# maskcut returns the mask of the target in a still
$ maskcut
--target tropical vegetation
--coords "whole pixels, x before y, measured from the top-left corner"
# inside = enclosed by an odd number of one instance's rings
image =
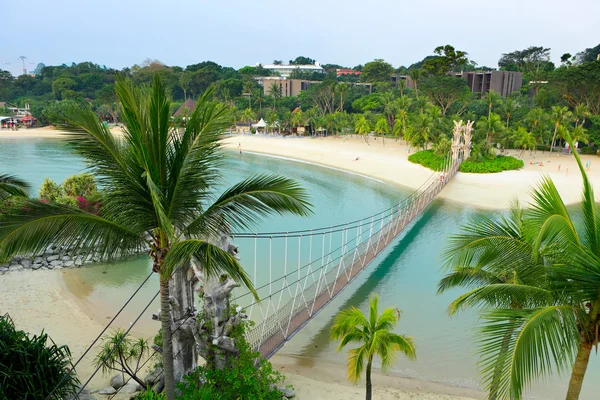
[[[307,194],[291,179],[270,175],[251,176],[215,198],[213,191],[222,174],[220,144],[221,132],[230,122],[229,109],[215,102],[213,89],[204,92],[184,129],[173,129],[171,125],[171,102],[162,78],[156,73],[151,88],[138,87],[130,79],[118,79],[115,84],[116,95],[122,108],[121,119],[124,125],[122,140],[114,137],[106,125],[100,122],[89,105],[74,103],[51,116],[62,129],[71,132],[70,144],[85,161],[91,174],[102,189],[102,203],[98,214],[68,204],[32,199],[27,200],[26,207],[21,207],[0,216],[0,258],[5,259],[17,254],[35,254],[44,251],[50,244],[75,248],[85,253],[93,250],[100,259],[116,259],[149,250],[154,270],[160,277],[162,345],[166,398],[172,400],[174,396],[173,353],[170,316],[169,279],[176,268],[195,258],[202,266],[205,276],[219,276],[225,274],[253,291],[251,282],[236,258],[215,244],[213,238],[230,227],[234,229],[246,228],[266,215],[288,213],[306,216],[309,212]]]
[[[366,385],[366,400],[372,400],[372,386],[371,373],[374,359],[377,355],[381,361],[381,368],[383,372],[394,364],[396,353],[401,353],[411,360],[416,358],[416,351],[412,338],[392,332],[399,321],[401,312],[398,308],[385,308],[379,315],[379,298],[376,294],[369,299],[369,311],[367,316],[359,308],[353,307],[343,311],[337,316],[331,331],[331,339],[340,341],[337,350],[339,351],[351,343],[356,343],[359,347],[348,350],[348,364],[347,371],[348,379],[354,382],[358,382],[365,367]]]
[[[449,313],[453,314],[463,309],[475,307],[480,309],[480,321],[477,344],[481,359],[480,368],[490,399],[521,399],[525,391],[536,381],[557,372],[571,375],[566,394],[566,400],[579,399],[592,349],[597,346],[600,327],[600,233],[598,209],[593,190],[578,154],[574,152],[583,180],[582,202],[576,211],[566,207],[551,178],[544,178],[533,192],[530,207],[526,210],[516,205],[506,217],[494,218],[479,215],[462,228],[461,232],[450,239],[445,256],[448,273],[439,284],[440,292],[456,287],[463,287],[469,290],[449,305]],[[566,138],[572,145],[572,140],[567,133]]]

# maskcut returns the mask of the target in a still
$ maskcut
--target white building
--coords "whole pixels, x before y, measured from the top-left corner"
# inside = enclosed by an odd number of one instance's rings
[[[293,71],[297,70],[299,71],[314,72],[318,72],[323,73],[324,71],[319,62],[315,62],[315,65],[277,65],[273,64],[263,65],[263,68],[276,72],[283,78],[289,78]]]

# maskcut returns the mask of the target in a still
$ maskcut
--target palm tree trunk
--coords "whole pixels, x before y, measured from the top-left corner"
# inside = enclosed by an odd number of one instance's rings
[[[592,343],[584,342],[580,346],[576,358],[569,384],[566,400],[577,400],[579,397],[589,360],[592,347]]]
[[[171,325],[171,317],[169,297],[169,283],[168,278],[164,278],[160,277],[160,292],[161,314],[162,344],[165,387],[166,400],[175,400],[174,387],[174,374],[172,338]]]
[[[372,357],[369,357],[369,358],[366,370],[366,400],[371,400],[372,398],[372,388],[371,375],[372,361]]]
[[[416,80],[414,81],[415,87],[416,98],[418,101],[418,89],[417,82]]]
[[[558,126],[558,123],[556,123],[555,126],[555,128],[553,136],[551,143],[550,154],[552,153],[553,148]]]

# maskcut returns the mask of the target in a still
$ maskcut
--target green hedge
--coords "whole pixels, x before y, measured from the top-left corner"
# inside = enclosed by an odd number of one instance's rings
[[[497,156],[493,159],[485,159],[479,162],[471,161],[468,160],[463,162],[460,167],[460,172],[469,173],[495,173],[510,170],[516,170],[522,168],[524,165],[523,161],[511,156]]]
[[[466,173],[495,173],[510,170],[516,170],[522,168],[524,165],[523,161],[511,156],[497,156],[493,159],[487,159],[477,162],[468,160],[463,162],[460,167],[460,171]],[[408,157],[409,161],[426,167],[435,171],[440,171],[444,163],[445,157],[435,154],[433,150],[425,150],[413,154]]]
[[[425,150],[413,154],[408,157],[408,160],[413,163],[419,164],[424,166],[435,171],[441,171],[445,161],[445,156],[436,155],[433,150]]]

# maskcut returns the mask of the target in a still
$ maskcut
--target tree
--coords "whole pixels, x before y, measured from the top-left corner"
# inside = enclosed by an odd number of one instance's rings
[[[373,358],[378,355],[381,359],[381,366],[382,372],[394,364],[395,352],[401,352],[408,358],[412,360],[416,358],[416,352],[412,338],[397,334],[392,332],[400,318],[400,310],[393,308],[386,308],[380,315],[378,308],[379,299],[376,294],[369,300],[369,312],[368,317],[355,307],[343,311],[339,314],[331,331],[331,340],[340,340],[337,350],[339,351],[350,343],[358,343],[360,347],[349,350],[348,367],[347,371],[349,379],[354,382],[359,381],[366,360],[366,399],[371,400],[372,392],[371,373]]]
[[[52,395],[51,399],[68,398],[75,394],[79,382],[75,374],[68,373],[72,367],[71,360],[71,353],[68,346],[57,346],[45,332],[30,337],[26,332],[16,330],[13,322],[8,315],[0,316],[0,378],[0,399],[20,399],[24,398],[39,399],[44,399]]]
[[[409,77],[410,77],[414,84],[416,97],[418,100],[418,83],[424,76],[425,75],[423,70],[419,68],[414,68],[416,69],[410,69],[408,73]]]
[[[504,110],[506,117],[506,127],[508,130],[511,117],[520,107],[520,105],[518,101],[511,97],[509,97],[506,101],[505,105],[504,106]]]
[[[434,76],[424,81],[421,87],[423,91],[432,101],[440,106],[444,115],[445,115],[450,107],[457,102],[462,101],[466,103],[470,96],[470,91],[466,83],[462,78],[449,76]],[[466,105],[461,108],[467,107]]]
[[[498,62],[499,67],[504,70],[511,70],[532,73],[544,65],[550,63],[550,48],[545,48],[541,46],[532,46],[523,50],[518,50],[508,53],[504,53]]]
[[[13,176],[0,174],[0,201],[3,201],[7,199],[12,196],[27,197],[27,192],[30,187],[29,184],[24,181]]]
[[[519,127],[514,133],[512,139],[516,148],[522,148],[521,156],[525,150],[533,151],[537,143],[536,139],[533,133],[529,131],[523,127]]]
[[[400,135],[404,138],[406,137],[407,129],[408,128],[407,123],[407,119],[412,101],[412,99],[406,96],[404,96],[397,100],[398,111],[398,115],[396,117],[397,120],[400,120],[400,124],[396,123],[394,127],[394,131],[396,136]]]
[[[572,65],[572,62],[570,61],[572,57],[573,56],[569,53],[564,53],[561,57],[560,59],[562,64],[566,66],[568,66],[567,67]]]
[[[589,109],[586,104],[582,103],[578,103],[574,108],[572,114],[573,112],[573,117],[575,121],[575,125],[578,127],[583,127],[587,118],[591,116]]]
[[[243,111],[240,118],[241,122],[245,123],[250,124],[255,121],[256,121],[256,116],[252,109],[248,108],[244,110]]]
[[[143,389],[148,389],[146,382],[137,375],[141,361],[148,356],[149,350],[148,340],[143,338],[135,339],[126,336],[123,330],[118,329],[112,334],[107,334],[102,337],[102,346],[94,360],[94,365],[105,373],[110,373],[110,371],[116,371],[124,376],[125,374],[138,383]]]
[[[488,119],[491,116],[493,109],[494,106],[498,106],[502,104],[502,99],[500,95],[496,92],[492,90],[488,90],[490,91],[486,94],[484,98],[486,102],[488,105]]]
[[[364,115],[360,115],[357,119],[355,123],[354,129],[356,134],[365,136],[371,131],[370,125],[368,121]],[[366,136],[365,138],[366,141]]]
[[[377,120],[375,125],[374,132],[380,135],[385,135],[389,133],[390,129],[387,119],[383,116],[380,116]]]
[[[496,377],[490,382],[497,386],[497,397],[521,398],[524,390],[536,379],[544,379],[553,369],[561,373],[572,371],[566,396],[567,400],[578,399],[593,347],[598,345],[598,331],[600,327],[600,286],[595,283],[600,275],[600,233],[597,225],[598,211],[593,190],[578,154],[573,152],[582,177],[584,189],[577,220],[568,210],[552,180],[545,177],[532,194],[531,208],[524,216],[519,239],[511,242],[499,240],[497,231],[484,220],[476,224],[480,229],[479,237],[467,234],[460,235],[453,244],[455,260],[471,260],[475,266],[477,261],[473,256],[499,266],[509,264],[518,268],[516,285],[487,291],[485,301],[491,308],[485,307],[481,317],[482,325],[479,329],[481,340],[479,350],[483,362],[481,370]],[[522,308],[510,308],[516,296],[521,300]],[[487,244],[495,253],[487,254],[480,249]],[[572,148],[573,143],[567,131],[566,136]],[[534,278],[531,285],[525,279]],[[540,286],[545,281],[549,284]]]
[[[466,52],[457,50],[452,45],[447,45],[443,46],[439,46],[433,50],[437,57],[431,57],[423,62],[422,68],[434,75],[445,75],[454,70],[455,66],[467,64],[469,61]]]
[[[230,125],[229,109],[212,100],[213,92],[209,90],[201,97],[185,128],[176,132],[170,130],[170,103],[160,76],[156,73],[150,90],[135,87],[130,80],[117,79],[116,87],[117,95],[123,106],[124,138],[118,141],[95,117],[89,106],[72,107],[54,118],[60,128],[73,133],[71,142],[103,188],[102,211],[99,216],[71,207],[29,199],[25,208],[3,216],[0,222],[0,258],[4,259],[16,254],[36,254],[56,242],[86,254],[93,250],[100,259],[116,259],[148,251],[153,263],[153,271],[160,275],[162,350],[167,400],[174,399],[174,346],[180,345],[180,336],[173,342],[173,326],[184,319],[196,326],[197,322],[186,312],[170,306],[170,280],[173,273],[184,281],[191,261],[202,275],[205,297],[212,286],[221,289],[219,284],[224,282],[232,289],[238,281],[255,293],[249,278],[233,254],[224,247],[228,229],[244,229],[262,216],[277,213],[304,215],[310,213],[306,193],[292,180],[272,175],[250,177],[228,189],[212,203],[210,195],[221,175],[220,159],[224,158],[220,150],[221,131]],[[229,339],[220,333],[212,339],[213,357],[229,343]],[[195,343],[191,331],[186,333],[194,344],[188,350],[195,351]],[[180,320],[171,319],[171,312],[184,317]],[[186,372],[178,369],[178,379]],[[217,316],[207,313],[207,320]],[[188,353],[180,358],[192,357]]]
[[[428,144],[432,138],[432,131],[434,123],[430,115],[426,113],[419,113],[415,118],[412,124],[412,128],[408,136],[407,140],[415,147],[422,147],[426,150]]]
[[[375,83],[380,82],[384,82],[389,83],[394,72],[395,71],[391,64],[387,63],[382,59],[376,59],[373,61],[365,64],[362,70],[361,80],[364,82]]]
[[[570,119],[572,114],[568,111],[567,107],[561,106],[553,106],[551,110],[551,119],[554,124],[554,131],[550,147],[550,152],[552,152],[557,132],[560,126],[566,124]]]
[[[278,84],[274,82],[269,86],[269,95],[273,97],[273,106],[275,109],[276,105],[276,100],[280,98],[282,94],[282,90],[279,84]]]
[[[587,48],[583,51],[579,52],[574,56],[576,63],[580,65],[582,64],[591,63],[598,60],[598,56],[600,55],[600,44],[592,48]]]
[[[297,57],[293,60],[289,60],[289,64],[292,65],[313,65],[315,64],[315,60],[311,58],[302,56],[298,56],[300,57]]]
[[[495,137],[504,131],[504,126],[499,115],[492,112],[489,117],[483,117],[478,120],[476,124],[476,128],[482,136],[486,137],[487,147],[490,148]]]

